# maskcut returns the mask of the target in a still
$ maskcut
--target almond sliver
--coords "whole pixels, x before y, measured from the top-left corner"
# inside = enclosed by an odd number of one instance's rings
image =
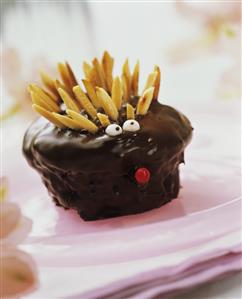
[[[57,120],[53,114],[42,107],[38,105],[34,104],[33,106],[32,104],[33,109],[41,115],[47,119],[52,123],[58,127],[63,128],[65,127],[58,119]]]
[[[127,102],[126,111],[127,119],[135,119],[135,112],[134,112],[135,110],[133,106],[128,103]]]
[[[74,95],[75,93],[76,98],[80,103],[85,111],[94,119],[96,118],[97,112],[95,108],[92,104],[91,102],[79,85],[78,85],[73,88]]]
[[[112,99],[117,109],[120,110],[122,105],[122,85],[121,81],[119,77],[117,77],[113,80],[112,91]]]
[[[97,88],[97,95],[102,107],[107,115],[111,118],[111,119],[116,121],[118,119],[118,115],[119,115],[118,111],[114,103],[111,98],[106,91],[102,88]]]
[[[71,110],[67,110],[67,114],[74,120],[78,123],[80,127],[87,130],[92,133],[94,133],[98,131],[98,127],[91,121],[82,115],[76,112]]]
[[[137,112],[135,112],[139,115],[145,115],[147,113],[151,103],[152,99],[153,99],[154,87],[149,87],[151,88],[146,89],[143,94],[140,98],[137,105]]]
[[[58,88],[58,91],[61,97],[67,108],[68,109],[74,110],[74,111],[78,112],[80,111],[78,106],[75,102],[75,101],[64,89],[60,88]]]
[[[108,116],[106,114],[98,113],[97,112],[97,116],[100,122],[103,127],[107,127],[110,123]]]

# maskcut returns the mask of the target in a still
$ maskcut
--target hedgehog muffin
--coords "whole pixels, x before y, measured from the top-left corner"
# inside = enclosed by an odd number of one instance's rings
[[[25,134],[23,145],[23,152],[30,165],[36,169],[42,177],[44,183],[56,204],[67,209],[75,209],[84,220],[93,220],[140,213],[162,206],[177,197],[180,188],[179,175],[179,164],[184,162],[184,149],[191,139],[192,129],[190,122],[185,116],[173,108],[159,103],[158,98],[160,83],[160,68],[156,65],[153,72],[149,76],[140,97],[138,92],[139,72],[139,63],[136,64],[131,74],[127,59],[124,64],[121,77],[113,77],[113,58],[106,51],[101,61],[95,58],[91,64],[84,62],[83,66],[85,77],[82,81],[84,88],[79,85],[68,63],[58,64],[61,81],[52,79],[45,73],[40,74],[46,90],[32,84],[29,87],[34,109],[43,116],[33,123]]]

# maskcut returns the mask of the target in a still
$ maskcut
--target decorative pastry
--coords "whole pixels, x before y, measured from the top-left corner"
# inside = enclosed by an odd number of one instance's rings
[[[79,85],[68,63],[58,64],[61,81],[52,79],[45,73],[41,74],[42,79],[45,89],[32,84],[29,87],[34,109],[42,116],[30,126],[25,135],[23,145],[23,152],[30,165],[41,174],[43,181],[56,204],[67,209],[75,209],[84,220],[93,220],[144,212],[162,206],[177,197],[180,188],[179,175],[179,164],[184,162],[184,150],[192,137],[192,128],[188,119],[182,114],[173,108],[158,102],[158,96],[160,85],[160,70],[157,65],[149,75],[142,93],[139,97],[139,61],[131,74],[128,59],[124,63],[121,77],[113,77],[113,58],[105,51],[101,61],[95,58],[90,65],[84,61],[83,68],[85,77],[82,81],[84,88]]]

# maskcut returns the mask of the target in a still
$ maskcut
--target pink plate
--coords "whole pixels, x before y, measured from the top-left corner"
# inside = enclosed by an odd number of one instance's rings
[[[182,187],[178,199],[158,209],[138,215],[122,217],[85,223],[74,211],[66,211],[54,205],[40,182],[39,176],[27,166],[21,155],[19,143],[17,149],[9,144],[7,173],[11,178],[10,185],[13,195],[20,204],[25,215],[34,220],[33,231],[24,246],[34,255],[40,266],[60,267],[64,266],[75,267],[82,265],[107,264],[151,257],[180,250],[206,242],[238,229],[241,225],[240,221],[241,205],[241,179],[239,163],[239,119],[215,118],[214,113],[209,114],[201,109],[193,118],[192,122],[195,129],[193,140],[187,151],[185,166],[181,166],[181,175]],[[228,115],[226,106],[219,115]],[[193,115],[188,110],[187,115]]]

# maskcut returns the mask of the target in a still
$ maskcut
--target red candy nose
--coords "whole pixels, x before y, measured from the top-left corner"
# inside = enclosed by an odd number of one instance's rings
[[[135,177],[136,181],[140,184],[145,184],[149,182],[150,178],[150,171],[146,168],[138,168],[135,173]]]

